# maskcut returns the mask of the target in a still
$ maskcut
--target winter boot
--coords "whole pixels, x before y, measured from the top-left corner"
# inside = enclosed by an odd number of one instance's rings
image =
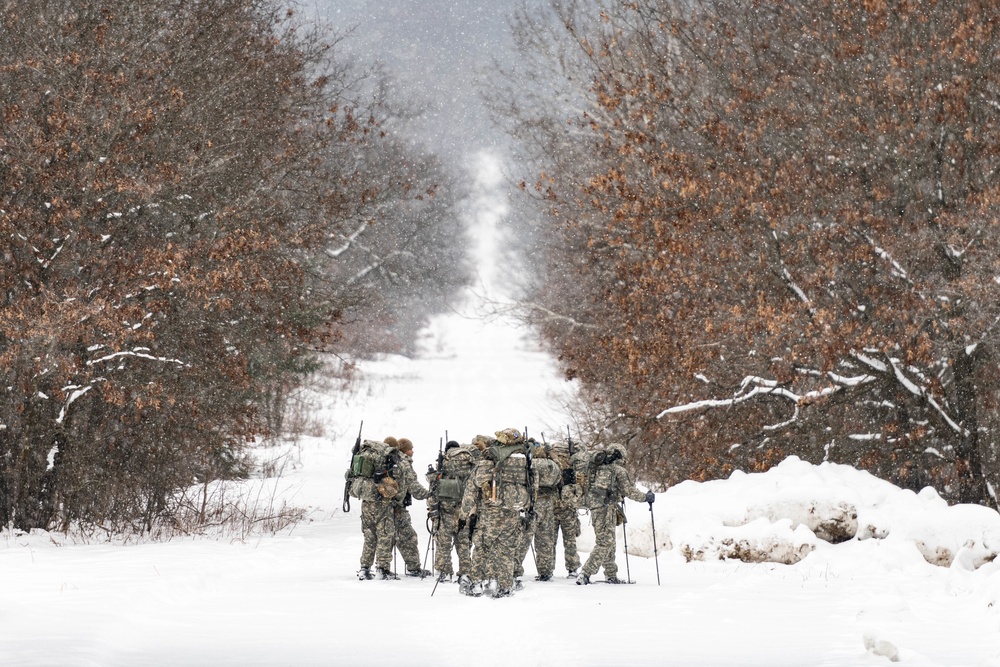
[[[585,573],[580,573],[576,581],[576,585],[586,585],[590,584],[590,576]]]
[[[442,573],[444,572],[438,574],[437,581],[440,583],[450,582],[452,579],[452,575],[449,573]]]
[[[502,588],[498,588],[492,596],[494,599],[506,597],[509,597],[513,595],[513,591],[510,589]]]
[[[550,574],[547,574],[543,575],[539,575],[535,577],[535,580],[538,581],[543,582],[547,582],[552,581],[552,575]]]
[[[616,576],[612,576],[608,577],[606,575],[605,582],[609,584],[622,584],[627,583]]]
[[[357,573],[359,580],[370,580],[374,578],[369,566],[363,566]]]
[[[518,591],[523,590],[523,584],[520,578],[515,578],[514,580],[513,587],[513,591]]]
[[[568,579],[575,579],[577,578],[579,573],[578,570],[574,569],[573,570],[569,570],[567,576]]]
[[[406,576],[415,577],[419,577],[422,579],[432,574],[429,570],[423,569],[418,566],[418,567],[406,570]]]
[[[463,574],[459,579],[459,590],[461,594],[469,596],[473,596],[474,595],[473,591],[474,587],[473,583],[468,575]]]
[[[376,568],[376,575],[378,579],[383,580],[396,580],[400,577],[390,571],[386,568],[380,566]]]

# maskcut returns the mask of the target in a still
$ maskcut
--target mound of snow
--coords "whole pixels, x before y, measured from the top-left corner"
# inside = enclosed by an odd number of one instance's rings
[[[690,480],[667,490],[655,504],[658,548],[674,548],[687,560],[736,559],[748,562],[796,563],[821,545],[873,539],[911,543],[929,564],[973,570],[995,559],[1000,549],[1000,515],[992,509],[976,505],[949,505],[930,487],[916,494],[849,466],[827,463],[816,465],[791,457],[764,473],[733,473],[729,479],[699,483]],[[636,548],[629,550],[642,556],[652,552],[652,536],[629,536]]]

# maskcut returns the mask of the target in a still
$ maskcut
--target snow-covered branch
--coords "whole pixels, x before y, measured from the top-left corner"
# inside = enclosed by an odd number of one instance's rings
[[[160,362],[173,363],[182,366],[189,366],[189,364],[178,359],[174,359],[165,357],[158,357],[144,352],[149,348],[137,348],[136,350],[116,352],[87,362],[87,366],[92,366],[103,362],[122,357],[135,357]]]

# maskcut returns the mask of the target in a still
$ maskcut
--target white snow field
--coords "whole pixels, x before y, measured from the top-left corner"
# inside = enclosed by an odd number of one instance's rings
[[[267,454],[287,454],[283,473],[276,479],[250,479],[240,489],[249,502],[269,509],[285,502],[307,509],[307,520],[276,534],[177,537],[165,542],[118,543],[47,533],[0,533],[0,570],[4,603],[0,616],[0,666],[107,667],[428,665],[433,667],[511,665],[759,666],[770,667],[905,665],[920,666],[1000,666],[1000,564],[992,561],[1000,546],[1000,515],[984,507],[948,506],[930,489],[916,495],[848,467],[789,460],[768,472],[705,483],[686,482],[659,494],[654,505],[658,556],[654,558],[650,506],[627,503],[628,574],[636,585],[577,585],[564,577],[560,543],[555,581],[539,584],[529,554],[524,589],[508,599],[467,598],[452,584],[440,584],[432,597],[433,580],[359,581],[356,574],[362,543],[358,500],[342,512],[343,474],[362,418],[365,437],[405,436],[415,441],[415,467],[420,474],[435,458],[443,435],[462,441],[511,426],[554,439],[570,421],[562,408],[572,391],[527,332],[500,318],[487,322],[475,316],[474,298],[463,311],[440,316],[425,330],[416,358],[390,356],[360,365],[366,381],[353,394],[321,394],[312,418],[323,431]],[[485,246],[502,207],[485,199],[477,214]],[[411,508],[423,551],[427,544],[423,502]],[[585,516],[582,557],[594,542]],[[739,554],[763,558],[765,563],[720,558]],[[620,533],[618,563],[625,576],[626,562]],[[850,537],[836,545],[818,536]]]

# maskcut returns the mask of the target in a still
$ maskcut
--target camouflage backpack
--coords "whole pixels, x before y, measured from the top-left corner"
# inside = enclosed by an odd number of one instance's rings
[[[476,463],[476,458],[471,447],[463,447],[459,446],[448,450],[444,455],[441,467],[441,473],[435,487],[434,494],[437,500],[456,503],[461,500],[467,481],[471,475]]]
[[[350,483],[349,492],[351,496],[363,500],[375,500],[382,497],[378,489],[378,485],[383,479],[393,477],[395,468],[399,460],[399,453],[397,449],[383,442],[371,440],[364,440],[357,453],[352,458],[351,466],[347,471],[345,477]]]
[[[577,465],[586,464],[586,471],[582,485],[584,491],[582,506],[590,508],[602,507],[619,500],[614,495],[614,486],[615,476],[613,464],[617,459],[607,455],[607,451],[601,450],[596,452],[578,455]],[[581,479],[578,471],[577,480]]]
[[[546,490],[557,490],[561,488],[563,479],[562,468],[558,462],[549,457],[550,455],[543,450],[541,450],[538,455],[532,458],[532,467],[538,479],[539,488]]]
[[[483,454],[483,459],[492,462],[491,466],[480,467],[475,481],[481,490],[484,503],[489,507],[499,507],[519,511],[529,509],[533,502],[531,491],[532,485],[530,463],[527,450],[523,443],[506,445],[496,444],[487,448]]]

